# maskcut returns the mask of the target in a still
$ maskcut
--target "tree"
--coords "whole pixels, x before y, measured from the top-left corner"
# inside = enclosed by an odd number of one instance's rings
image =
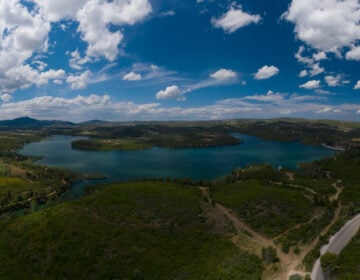
[[[262,250],[262,256],[265,263],[266,264],[268,264],[273,263],[278,261],[277,254],[277,250],[271,246],[267,247],[263,247]]]
[[[333,253],[325,253],[325,254],[321,256],[320,260],[321,264],[321,267],[324,273],[328,273],[330,277],[331,278],[334,274],[336,270],[337,266],[337,255]]]
[[[291,275],[289,279],[290,280],[302,280],[302,279],[301,275],[297,274],[293,274],[295,275]]]

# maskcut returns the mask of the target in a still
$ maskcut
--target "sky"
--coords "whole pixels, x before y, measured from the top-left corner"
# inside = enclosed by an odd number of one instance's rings
[[[303,118],[360,121],[360,0],[258,0],[254,1],[176,0],[63,0],[0,0],[0,119],[9,119],[25,116],[41,119],[54,119],[78,122],[95,119],[118,121],[145,120],[213,120],[217,119],[298,117]]]

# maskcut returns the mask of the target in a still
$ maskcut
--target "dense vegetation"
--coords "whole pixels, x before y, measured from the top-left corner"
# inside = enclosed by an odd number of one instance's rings
[[[47,134],[42,131],[22,131],[0,132],[0,214],[5,212],[14,211],[22,209],[34,209],[38,205],[44,204],[56,199],[70,189],[72,182],[76,181],[79,176],[68,170],[53,168],[35,165],[32,163],[34,159],[16,154],[16,150],[20,148],[27,143],[40,140]],[[20,121],[27,121],[26,119]]]
[[[214,201],[232,208],[239,216],[242,219],[254,229],[270,237],[278,235],[300,223],[304,223],[310,219],[314,211],[314,207],[311,201],[304,196],[301,190],[287,188],[282,186],[272,185],[261,180],[253,179],[248,180],[232,184],[215,187],[211,189]]]
[[[310,269],[315,260],[319,257],[319,250],[322,245],[326,244],[330,236],[339,230],[343,226],[345,222],[351,219],[355,215],[360,213],[360,153],[357,149],[341,153],[332,158],[324,159],[309,164],[303,165],[302,172],[315,178],[323,178],[327,172],[333,180],[338,182],[338,185],[344,187],[339,197],[338,202],[341,206],[341,211],[337,221],[326,235],[321,237],[317,246],[306,257],[304,262],[308,269]],[[353,259],[360,263],[360,259],[355,254]]]
[[[360,212],[360,135],[360,124],[328,121],[280,120],[237,120],[206,122],[170,122],[126,123],[90,122],[79,124],[51,121],[38,121],[27,118],[0,123],[0,220],[0,256],[2,260],[1,279],[59,279],[59,275],[66,279],[260,279],[264,267],[259,257],[263,257],[265,269],[262,277],[273,277],[284,268],[284,252],[288,257],[303,261],[309,271],[318,255],[320,247],[352,217]],[[158,146],[171,148],[192,147],[203,147],[241,143],[229,133],[235,132],[250,134],[269,140],[298,141],[315,145],[325,144],[350,149],[333,157],[302,165],[298,171],[276,170],[269,165],[251,165],[236,170],[229,175],[210,182],[188,178],[170,180],[158,179],[121,184],[100,188],[94,187],[95,192],[80,200],[62,203],[61,197],[79,176],[66,170],[37,166],[32,163],[34,159],[16,154],[16,150],[26,143],[39,140],[53,134],[82,135],[91,139],[72,143],[74,148],[90,150],[136,150]],[[340,279],[357,279],[359,258],[358,237],[338,257],[336,273]],[[265,244],[243,246],[254,237],[247,230],[225,226],[230,220],[223,214],[210,218],[209,213],[218,209],[217,205],[231,209],[234,217],[271,241]],[[199,191],[199,186],[209,189],[209,197]],[[45,205],[49,208],[39,211],[37,205]],[[301,252],[308,253],[304,260]],[[294,273],[293,279],[301,277]]]
[[[106,187],[78,201],[64,203],[57,206],[24,216],[15,220],[0,222],[2,230],[0,234],[0,257],[2,261],[0,279],[59,279],[60,274],[62,279],[261,279],[262,263],[258,258],[243,251],[236,249],[226,236],[215,233],[202,215],[201,203],[203,199],[198,189],[163,183],[140,183],[118,184]]]
[[[233,145],[241,143],[242,141],[228,134],[230,133],[223,129],[219,131],[215,128],[187,127],[176,127],[178,128],[156,125],[158,126],[145,126],[139,125],[137,126],[124,126],[108,128],[106,127],[97,128],[96,130],[92,131],[90,135],[95,138],[87,140],[79,140],[72,143],[72,148],[87,150],[138,150],[147,149],[155,146],[169,148],[178,148],[209,147],[223,145]]]
[[[98,150],[99,151],[122,150],[141,150],[151,148],[151,146],[143,143],[139,143],[134,141],[128,140],[118,139],[114,140],[106,139],[108,140],[98,139],[91,139],[87,140],[77,140],[72,142],[71,145],[73,149],[76,149],[94,151]]]
[[[360,280],[360,231],[358,234],[352,241],[340,254],[337,259],[337,268],[336,273],[339,280]]]

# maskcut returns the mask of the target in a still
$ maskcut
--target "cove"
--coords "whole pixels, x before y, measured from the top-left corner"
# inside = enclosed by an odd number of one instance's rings
[[[280,166],[295,170],[300,162],[308,162],[333,155],[335,151],[322,147],[318,147],[300,144],[299,142],[292,142],[288,143],[262,140],[251,136],[234,134],[244,141],[242,144],[207,148],[193,148],[171,149],[155,147],[151,149],[139,151],[86,151],[71,149],[71,141],[87,138],[80,137],[56,135],[35,143],[26,144],[18,153],[23,155],[43,157],[36,164],[67,168],[74,171],[84,173],[100,173],[107,177],[107,181],[113,181],[137,179],[148,177],[172,178],[213,179],[226,175],[238,167],[243,167],[249,164],[264,163],[272,164],[276,168]]]

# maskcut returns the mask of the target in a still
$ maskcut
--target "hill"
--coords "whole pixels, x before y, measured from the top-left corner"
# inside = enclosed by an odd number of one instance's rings
[[[73,123],[69,122],[62,121],[58,121],[54,120],[55,121],[45,120],[39,120],[27,117],[20,117],[22,118],[18,118],[11,120],[6,120],[0,121],[0,128],[3,129],[7,129],[11,130],[16,129],[37,129],[45,127],[56,126],[70,126],[74,125]]]
[[[244,279],[261,279],[263,266],[259,258],[236,248],[229,240],[226,229],[216,230],[203,214],[203,197],[199,189],[160,182],[135,182],[108,186],[78,201],[68,202],[12,220],[0,220],[0,257],[2,261],[0,279]]]

